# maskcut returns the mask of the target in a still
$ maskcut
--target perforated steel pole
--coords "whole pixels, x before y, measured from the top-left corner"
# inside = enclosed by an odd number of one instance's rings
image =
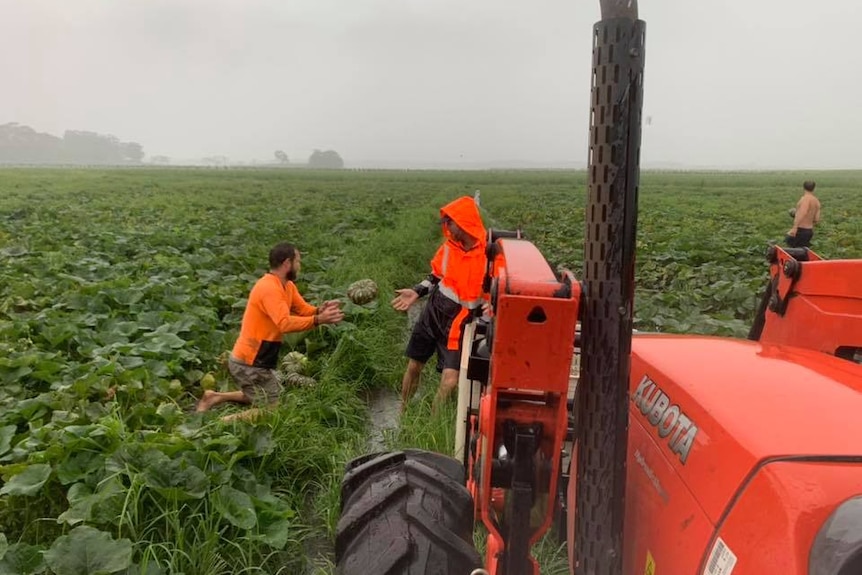
[[[575,575],[622,575],[622,564],[628,420],[628,395],[634,290],[634,276],[643,82],[645,23],[637,18],[637,0],[601,0],[602,20],[594,26],[589,154],[588,195],[585,218],[584,280],[585,294],[582,327],[581,369],[578,396],[578,449],[576,517],[574,540]]]

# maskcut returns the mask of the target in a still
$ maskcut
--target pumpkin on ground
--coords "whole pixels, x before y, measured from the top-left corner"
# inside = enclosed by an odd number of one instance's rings
[[[291,351],[284,356],[281,361],[281,370],[286,373],[296,373],[303,374],[308,365],[308,357],[297,351]]]
[[[214,390],[216,387],[216,379],[212,373],[207,373],[201,378],[200,382],[201,388],[205,390]]]
[[[316,384],[316,380],[304,374],[309,362],[307,356],[297,351],[293,351],[288,353],[281,359],[280,370],[276,372],[280,383],[284,385],[295,386],[308,386]]]
[[[293,372],[284,374],[284,378],[283,383],[287,385],[294,386],[312,386],[316,384],[316,380],[314,378],[300,374],[300,373]]]

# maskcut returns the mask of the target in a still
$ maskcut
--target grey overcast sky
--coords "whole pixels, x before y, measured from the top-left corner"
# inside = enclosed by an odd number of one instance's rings
[[[58,136],[68,129],[90,130],[141,143],[147,154],[183,159],[222,154],[234,161],[271,161],[275,149],[283,149],[292,160],[305,161],[313,149],[337,149],[348,165],[421,165],[522,161],[545,165],[586,161],[592,25],[601,17],[596,0],[0,0],[0,124],[15,121]],[[825,168],[862,167],[862,60],[859,36],[862,6],[858,0],[640,0],[640,16],[646,23],[645,95],[642,166]]]

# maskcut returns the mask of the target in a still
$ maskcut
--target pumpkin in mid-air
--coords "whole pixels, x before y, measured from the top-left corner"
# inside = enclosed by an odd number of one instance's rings
[[[362,279],[354,282],[347,288],[347,295],[352,302],[358,305],[363,305],[372,301],[377,297],[378,291],[377,283],[370,279]]]

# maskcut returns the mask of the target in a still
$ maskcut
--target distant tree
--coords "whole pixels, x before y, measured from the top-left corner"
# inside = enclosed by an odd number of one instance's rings
[[[0,126],[0,163],[41,163],[54,164],[58,163],[117,164],[140,163],[144,156],[143,147],[135,142],[123,143],[113,136],[86,131],[66,131],[62,139],[49,134],[39,133],[27,126],[11,123]]]
[[[69,162],[73,163],[94,164],[118,164],[123,163],[123,157],[121,151],[121,144],[115,136],[105,136],[89,131],[83,131],[67,130],[64,134],[63,139],[65,154]]]
[[[344,163],[340,155],[336,151],[332,150],[322,151],[315,149],[311,155],[308,162],[309,167],[315,168],[332,169],[343,169]]]
[[[49,134],[39,133],[29,127],[15,123],[0,125],[0,163],[61,163],[64,158],[63,140]]]
[[[208,165],[216,167],[226,167],[229,162],[229,160],[226,156],[222,155],[215,155],[203,158],[203,162]]]
[[[151,156],[150,161],[152,164],[163,165],[167,165],[171,163],[170,157],[162,155]]]
[[[289,159],[287,155],[284,151],[280,150],[274,151],[274,155],[277,161],[282,164],[287,164],[289,163]]]
[[[121,151],[124,161],[130,163],[141,163],[145,155],[143,149],[142,145],[136,142],[129,142],[121,144]]]

